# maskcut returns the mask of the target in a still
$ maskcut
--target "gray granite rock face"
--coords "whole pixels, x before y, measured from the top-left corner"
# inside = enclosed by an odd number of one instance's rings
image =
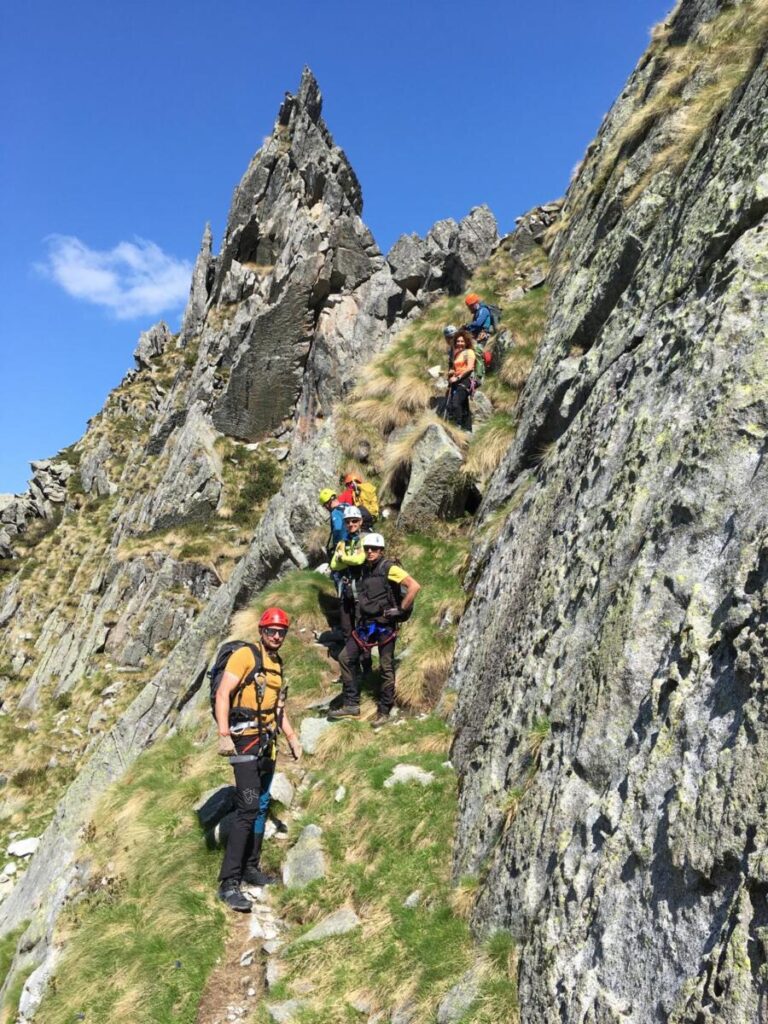
[[[500,537],[478,548],[470,578],[474,597],[462,619],[451,684],[459,693],[453,759],[460,777],[460,811],[455,852],[456,875],[483,870],[473,924],[480,933],[504,927],[520,942],[520,1004],[523,1024],[557,1019],[580,1024],[762,1020],[768,1000],[765,934],[768,923],[765,792],[768,739],[765,666],[768,611],[768,482],[763,455],[768,428],[766,357],[768,240],[768,66],[756,65],[699,140],[679,174],[660,168],[631,202],[630,191],[670,140],[670,123],[660,118],[596,193],[599,166],[643,95],[652,94],[658,64],[645,58],[607,119],[565,201],[563,228],[554,247],[552,314],[522,401],[518,435],[491,484],[480,514],[508,510]],[[721,5],[682,1],[672,25],[681,46]]]
[[[325,856],[322,845],[322,831],[317,825],[308,825],[302,831],[295,845],[288,851],[283,868],[283,882],[287,888],[304,888],[312,882],[325,877],[326,869]]]
[[[400,508],[397,523],[399,529],[422,529],[424,525],[438,518],[447,518],[461,513],[465,506],[469,490],[469,483],[462,470],[464,460],[461,451],[444,428],[436,424],[430,424],[414,447],[408,487]]]

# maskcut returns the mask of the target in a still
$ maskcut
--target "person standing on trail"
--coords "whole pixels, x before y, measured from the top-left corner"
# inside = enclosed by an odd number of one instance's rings
[[[454,351],[454,342],[459,330],[455,325],[449,323],[443,330],[443,334],[446,345],[447,365],[448,372],[451,372],[453,367]]]
[[[295,760],[301,757],[302,749],[285,709],[286,689],[284,685],[282,660],[278,652],[284,641],[290,624],[289,616],[281,608],[271,607],[265,610],[259,621],[259,643],[241,645],[228,658],[215,695],[215,715],[219,736],[218,754],[230,758],[234,770],[236,793],[236,809],[219,875],[219,898],[233,910],[248,912],[252,905],[241,890],[241,883],[258,886],[268,884],[276,879],[261,871],[259,867],[270,788],[275,768],[278,735],[283,732]]]
[[[394,705],[396,685],[394,655],[399,623],[410,617],[415,598],[421,587],[396,561],[384,558],[385,542],[381,534],[372,533],[364,535],[362,542],[365,555],[365,564],[357,587],[356,626],[339,657],[343,687],[343,705],[329,713],[328,718],[334,720],[359,716],[361,690],[360,663],[362,658],[370,655],[373,647],[378,647],[382,680],[376,718],[371,724],[375,729],[385,724]]]
[[[447,417],[456,425],[469,433],[472,429],[472,420],[469,402],[471,396],[476,359],[472,344],[472,338],[468,331],[462,329],[456,336],[454,343],[454,359],[452,371],[449,377],[449,390],[446,409]]]
[[[365,558],[362,542],[362,533],[363,517],[360,509],[351,505],[345,508],[343,514],[349,537],[348,541],[339,541],[330,562],[330,567],[337,584],[337,590],[340,601],[341,626],[345,642],[350,639],[355,625],[355,608],[357,585],[363,570]]]

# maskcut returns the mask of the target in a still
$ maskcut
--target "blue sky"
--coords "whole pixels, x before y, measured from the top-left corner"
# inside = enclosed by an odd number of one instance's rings
[[[4,118],[0,213],[4,227],[0,252],[4,297],[0,309],[0,492],[25,489],[30,459],[43,458],[77,439],[127,369],[139,333],[162,317],[176,328],[204,224],[210,219],[218,248],[233,188],[271,127],[285,91],[296,91],[303,65],[312,67],[323,91],[325,120],[359,175],[365,199],[364,217],[384,251],[403,231],[424,233],[437,218],[463,216],[474,204],[489,203],[505,232],[527,208],[563,194],[570,174],[647,43],[649,28],[667,14],[672,0],[538,0],[534,4],[505,0],[364,3],[347,0],[286,0],[270,6],[256,0],[136,0],[120,5],[89,0],[31,0],[4,7],[0,56]]]

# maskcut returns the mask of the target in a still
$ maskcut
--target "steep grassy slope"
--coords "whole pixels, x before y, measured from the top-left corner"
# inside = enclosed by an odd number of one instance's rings
[[[362,932],[318,946],[289,946],[282,956],[286,972],[278,987],[268,993],[269,1002],[290,996],[296,981],[312,991],[301,1021],[352,1021],[360,1016],[348,1003],[366,999],[373,1007],[415,1002],[418,1021],[432,1020],[436,1004],[470,967],[477,970],[478,990],[474,1010],[462,1019],[468,1023],[497,1021],[501,1006],[514,1019],[513,948],[501,937],[476,950],[465,921],[466,902],[450,883],[450,847],[456,807],[455,777],[447,759],[451,738],[449,726],[427,709],[439,690],[416,686],[414,679],[430,678],[429,656],[439,658],[442,644],[452,646],[456,625],[445,622],[446,611],[461,602],[460,582],[453,569],[466,550],[466,538],[391,537],[412,573],[425,581],[424,600],[403,633],[401,673],[404,695],[416,714],[374,734],[365,721],[339,724],[323,740],[320,750],[300,767],[308,772],[291,820],[291,838],[309,821],[321,825],[329,863],[328,878],[300,892],[276,891],[275,903],[285,921],[289,944],[324,914],[343,905],[355,907],[363,922]],[[138,1017],[149,1022],[194,1021],[203,984],[223,951],[228,924],[214,895],[219,854],[207,851],[192,808],[203,791],[229,781],[229,768],[215,758],[208,714],[203,709],[196,725],[156,745],[101,802],[86,833],[82,854],[91,864],[89,886],[62,919],[58,936],[65,950],[37,1019],[47,1024],[64,1024],[83,1012],[95,1022]],[[324,648],[313,643],[313,629],[326,627],[335,601],[326,576],[298,572],[270,588],[259,603],[278,602],[291,612],[295,624],[285,648],[292,717],[300,719],[306,706],[332,691],[335,672]],[[430,786],[382,787],[395,764],[403,762],[434,772],[437,780]],[[238,613],[232,628],[240,635],[255,621],[256,610]],[[266,862],[277,866],[286,846],[272,842],[266,852]],[[404,899],[419,889],[418,907],[403,907]],[[363,713],[373,714],[373,701],[366,695]],[[339,786],[347,788],[344,800],[333,798]],[[253,1020],[268,1020],[264,1009]]]

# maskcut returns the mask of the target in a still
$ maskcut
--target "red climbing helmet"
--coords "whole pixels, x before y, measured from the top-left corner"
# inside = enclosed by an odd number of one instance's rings
[[[470,307],[480,302],[480,298],[476,293],[471,293],[466,296],[465,300],[465,304]]]
[[[277,607],[270,607],[265,610],[260,619],[259,624],[260,629],[271,626],[279,626],[288,629],[290,625],[290,620],[285,611]]]
[[[353,473],[348,473],[344,476],[343,481],[344,485],[349,485],[355,483],[360,484],[364,483],[361,477],[358,473],[351,472]]]

